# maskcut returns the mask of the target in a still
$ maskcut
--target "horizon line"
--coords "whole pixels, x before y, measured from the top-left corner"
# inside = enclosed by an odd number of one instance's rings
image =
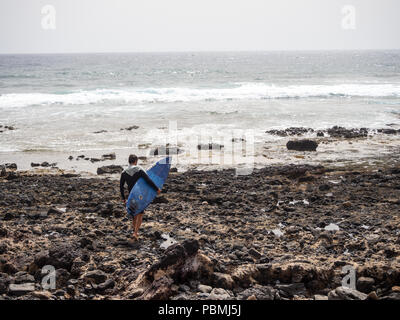
[[[143,50],[145,51],[82,51],[60,52],[3,52],[5,53],[0,52],[0,55],[46,55],[89,54],[155,54],[178,53],[250,53],[281,52],[334,52],[341,51],[339,52],[369,51],[400,51],[400,48],[371,48],[367,49],[363,48],[364,49],[270,49],[231,50],[180,50],[150,51]]]

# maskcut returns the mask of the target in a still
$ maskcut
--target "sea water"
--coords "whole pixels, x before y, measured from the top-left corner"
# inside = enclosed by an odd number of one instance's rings
[[[326,129],[336,125],[352,128],[400,128],[400,51],[346,51],[316,52],[287,52],[161,53],[26,55],[0,55],[0,125],[12,125],[17,130],[0,130],[0,162],[13,161],[29,167],[30,160],[59,162],[70,154],[74,156],[81,154],[94,157],[112,151],[117,152],[117,162],[125,163],[125,156],[133,151],[147,157],[153,146],[165,145],[167,132],[172,122],[176,129],[173,144],[177,144],[183,151],[196,146],[200,142],[223,142],[223,137],[242,138],[241,132],[250,130],[254,144],[252,161],[261,165],[284,162],[338,161],[359,159],[393,153],[399,146],[399,136],[388,136],[368,139],[368,143],[352,145],[341,143],[320,145],[318,155],[298,157],[288,154],[285,146],[286,138],[265,134],[267,130],[301,126],[316,129]],[[198,165],[198,155],[183,154],[178,158],[183,166]],[[77,162],[64,162],[62,166],[77,166]],[[219,165],[219,160],[202,165]],[[139,129],[124,130],[135,124]],[[93,164],[80,161],[89,167]]]

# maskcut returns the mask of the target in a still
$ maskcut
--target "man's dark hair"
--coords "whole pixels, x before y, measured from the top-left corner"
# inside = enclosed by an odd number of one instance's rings
[[[137,162],[138,161],[138,157],[135,155],[132,154],[130,155],[128,160],[129,164],[133,164]]]

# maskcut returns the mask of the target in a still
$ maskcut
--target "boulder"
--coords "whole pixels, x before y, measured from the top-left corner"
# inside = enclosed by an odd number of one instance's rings
[[[306,139],[301,139],[303,140],[291,140],[287,142],[286,146],[288,150],[303,151],[316,151],[318,145],[315,141]]]

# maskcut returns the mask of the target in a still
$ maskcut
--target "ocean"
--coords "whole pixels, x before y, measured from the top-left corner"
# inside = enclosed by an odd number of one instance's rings
[[[400,128],[400,51],[318,51],[312,52],[223,52],[79,54],[25,55],[0,55],[0,126],[0,162],[18,162],[20,168],[29,168],[32,161],[56,161],[63,168],[93,171],[99,163],[67,161],[67,156],[83,154],[87,157],[95,157],[105,153],[116,152],[118,163],[125,164],[127,154],[134,152],[147,157],[153,147],[169,143],[185,150],[193,149],[201,142],[226,143],[226,138],[239,139],[251,133],[252,153],[251,161],[257,166],[279,163],[364,161],[399,151],[399,136],[375,136],[353,143],[337,141],[321,144],[316,154],[299,156],[286,151],[285,143],[290,138],[267,134],[268,130],[302,127],[324,130],[336,125],[348,128]],[[221,162],[200,163],[198,154],[183,154],[176,157],[182,168],[218,166]],[[166,131],[175,125],[177,130],[172,141],[166,140]],[[315,132],[305,136],[317,137]],[[15,130],[3,129],[11,125]]]

